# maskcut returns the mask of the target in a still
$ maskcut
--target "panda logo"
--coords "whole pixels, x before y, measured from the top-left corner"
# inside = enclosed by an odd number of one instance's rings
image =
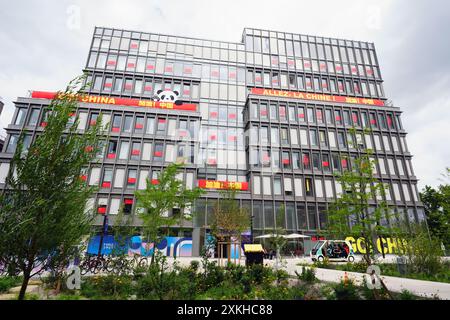
[[[178,99],[179,95],[178,91],[166,90],[158,90],[154,98],[155,101],[170,102],[174,103],[176,105],[180,105],[183,103],[179,100]]]

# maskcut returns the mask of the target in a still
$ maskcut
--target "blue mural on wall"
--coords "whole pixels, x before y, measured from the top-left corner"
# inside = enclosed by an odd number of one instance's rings
[[[136,254],[144,256],[152,256],[155,244],[144,242],[141,236],[133,236],[121,241],[117,242],[112,235],[106,235],[103,239],[102,249],[101,254],[109,255],[119,253],[125,253],[129,255],[134,255]],[[172,257],[188,257],[192,256],[192,238],[188,237],[165,237],[161,242],[156,245],[156,250],[163,253],[164,255]],[[92,254],[98,254],[101,237],[100,235],[91,238],[88,245],[87,253]],[[119,243],[123,246],[121,248]]]

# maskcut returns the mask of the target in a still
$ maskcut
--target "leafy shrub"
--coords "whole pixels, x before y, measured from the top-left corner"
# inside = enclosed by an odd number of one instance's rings
[[[415,295],[409,291],[405,289],[403,290],[402,290],[399,296],[399,299],[402,300],[415,300],[417,299]]]
[[[357,288],[351,280],[346,281],[348,282],[342,281],[334,286],[334,290],[335,298],[338,300],[359,300],[359,296]]]
[[[361,287],[360,286],[362,296],[367,300],[385,300],[390,299],[389,295],[385,288],[383,286],[379,289],[371,289],[367,286],[367,282],[366,277],[363,277],[363,283]]]
[[[299,278],[297,279],[304,281],[308,283],[312,283],[312,282],[316,281],[315,270],[314,268],[306,268],[303,265],[301,274],[298,274],[296,270],[295,272],[297,276]]]
[[[132,282],[131,278],[127,276],[123,276],[107,275],[108,276],[91,277],[82,282],[81,287],[81,291],[82,295],[89,298],[98,299],[106,298],[113,299],[123,299],[127,297],[132,294]]]
[[[55,298],[58,300],[79,300],[83,297],[77,294],[60,294]]]
[[[324,258],[324,260],[322,262],[318,261],[314,261],[313,265],[315,266],[313,267],[320,268],[326,268],[326,269],[330,268],[330,262],[328,258]]]
[[[4,293],[8,291],[11,288],[20,285],[22,281],[22,277],[12,276],[2,276],[4,277],[0,277],[0,293]]]
[[[436,238],[430,238],[428,232],[420,226],[416,225],[411,227],[412,233],[407,238],[407,243],[405,247],[408,263],[409,271],[412,273],[423,273],[427,275],[433,275],[440,272],[443,269],[444,265],[441,260],[442,251],[440,247],[440,241]]]

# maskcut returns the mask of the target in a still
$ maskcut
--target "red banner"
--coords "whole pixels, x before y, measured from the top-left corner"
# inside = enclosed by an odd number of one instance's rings
[[[248,190],[248,182],[244,182],[224,181],[202,180],[198,180],[198,186],[199,188],[208,189],[232,189],[245,191]]]
[[[302,92],[298,92],[278,90],[273,90],[258,88],[252,88],[251,91],[252,94],[281,97],[320,101],[331,102],[357,104],[384,106],[383,100],[375,99],[354,97],[340,96],[321,94]]]
[[[107,104],[140,107],[167,109],[179,110],[196,111],[198,107],[194,104],[185,104],[177,105],[171,102],[164,102],[149,100],[145,100],[130,98],[111,97],[105,96],[81,95],[78,100],[85,103]],[[33,91],[31,96],[32,98],[49,99],[54,99],[57,93],[55,92]]]

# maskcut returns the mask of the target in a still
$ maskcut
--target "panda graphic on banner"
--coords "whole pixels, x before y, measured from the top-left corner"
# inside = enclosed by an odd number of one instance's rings
[[[153,99],[155,101],[167,102],[171,102],[175,104],[176,105],[181,105],[182,103],[179,99],[178,101],[179,96],[179,92],[178,91],[166,90],[158,90],[154,96]]]

